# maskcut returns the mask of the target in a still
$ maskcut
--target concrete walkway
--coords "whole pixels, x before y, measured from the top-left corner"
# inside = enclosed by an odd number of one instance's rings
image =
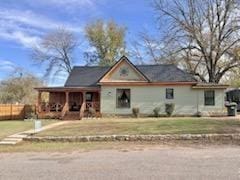
[[[240,120],[240,114],[235,115],[237,116],[228,116],[214,117],[206,117],[209,119],[222,120]]]
[[[20,142],[25,138],[29,136],[40,132],[46,130],[62,125],[77,122],[75,121],[62,121],[60,122],[54,123],[43,127],[40,129],[36,131],[33,129],[26,131],[25,131],[11,135],[7,137],[0,141],[0,145],[14,145]]]

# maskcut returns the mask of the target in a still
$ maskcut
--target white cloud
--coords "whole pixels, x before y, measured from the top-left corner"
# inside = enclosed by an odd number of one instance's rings
[[[11,72],[12,71],[17,67],[16,64],[13,63],[13,62],[6,60],[0,60],[0,70],[6,72]]]
[[[84,8],[94,8],[95,10],[95,7],[97,0],[44,0],[38,1],[37,5],[36,2],[31,0],[27,0],[27,2],[34,6],[39,5],[57,7],[60,9],[58,10],[63,10],[67,13],[71,13],[72,11],[76,12],[74,11]]]
[[[26,26],[31,27],[48,30],[55,29],[63,26],[67,28],[72,31],[77,32],[81,32],[82,30],[81,26],[69,24],[68,22],[62,22],[54,20],[52,20],[40,14],[37,14],[31,11],[21,11],[12,9],[10,10],[0,8],[0,19],[1,23],[0,27],[7,26],[9,22],[11,26],[14,24],[20,26]],[[6,22],[5,23],[5,24],[2,23]]]
[[[80,7],[85,6],[93,6],[94,4],[93,0],[43,0],[41,1],[45,3],[52,4],[62,6],[82,6]]]
[[[29,35],[22,32],[16,31],[12,33],[13,38],[16,40],[17,40],[26,47],[33,47],[39,40],[40,42],[40,38],[36,36],[29,36]]]
[[[30,48],[37,44],[37,43],[40,39],[40,37],[26,34],[26,33],[19,31],[7,32],[9,31],[0,31],[0,38],[6,39],[7,40],[11,40],[16,42],[22,45],[27,48]]]
[[[37,14],[31,11],[21,11],[14,9],[6,10],[8,9],[0,8],[0,38],[2,38],[8,40],[14,41],[19,44],[23,45],[23,47],[27,48],[31,47],[37,43],[41,38],[42,34],[46,32],[60,27],[64,27],[76,33],[80,33],[83,31],[82,30],[81,26],[59,21],[53,20],[41,15],[42,14]]]

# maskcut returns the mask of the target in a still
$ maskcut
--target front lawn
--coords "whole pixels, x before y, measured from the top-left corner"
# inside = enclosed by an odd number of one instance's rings
[[[39,136],[70,136],[91,135],[95,135],[130,134],[186,134],[190,133],[193,134],[197,134],[206,133],[204,134],[213,133],[240,133],[240,121],[236,120],[219,120],[199,118],[171,118],[167,119],[155,118],[143,118],[135,119],[131,118],[125,119],[126,118],[118,119],[107,119],[99,119],[91,120],[93,119],[78,121],[79,122],[64,125],[48,130],[42,132],[36,135]]]
[[[0,121],[0,140],[10,135],[20,132],[32,129],[34,128],[34,122],[32,121],[26,121],[20,120],[16,121],[11,120],[7,121]],[[43,121],[42,122],[43,126],[46,125],[50,124],[57,121],[53,120],[45,120]]]
[[[117,150],[129,148],[134,149],[147,147],[152,146],[159,145],[159,142],[158,144],[146,142],[94,142],[69,142],[71,143],[65,142],[22,142],[13,146],[0,146],[0,153],[4,153],[25,152],[35,152],[33,153],[40,152],[82,152],[94,150],[104,150],[113,149]]]

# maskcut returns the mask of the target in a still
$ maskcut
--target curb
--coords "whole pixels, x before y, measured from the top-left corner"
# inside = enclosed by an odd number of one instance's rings
[[[172,135],[168,134],[166,135],[110,135],[88,136],[65,136],[57,137],[53,136],[41,137],[34,137],[30,136],[23,138],[24,141],[37,142],[94,142],[115,141],[159,141],[163,142],[176,141],[193,141],[206,143],[209,142],[222,142],[227,143],[231,142],[240,144],[240,134],[184,134],[178,135],[174,134]]]

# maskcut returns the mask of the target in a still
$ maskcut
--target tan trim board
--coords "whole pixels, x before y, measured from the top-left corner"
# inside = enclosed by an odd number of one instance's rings
[[[158,86],[169,85],[173,86],[176,85],[174,86],[181,85],[196,85],[196,82],[103,82],[98,84],[101,84],[99,85],[106,86]]]
[[[65,91],[72,92],[81,92],[85,91],[98,92],[100,91],[100,87],[36,87],[38,88],[33,88],[36,90],[42,92],[67,92]]]

